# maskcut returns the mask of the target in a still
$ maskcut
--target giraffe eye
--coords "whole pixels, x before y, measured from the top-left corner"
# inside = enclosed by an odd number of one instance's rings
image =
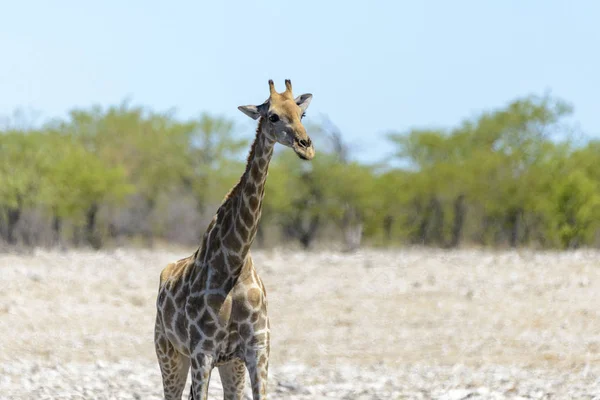
[[[301,119],[305,117],[306,115],[306,114],[304,111],[301,116]]]
[[[269,120],[272,122],[276,122],[279,121],[280,118],[279,117],[277,114],[271,114],[273,115],[269,116]]]

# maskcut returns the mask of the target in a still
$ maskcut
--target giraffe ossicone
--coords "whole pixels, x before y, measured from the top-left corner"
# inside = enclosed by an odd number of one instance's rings
[[[239,181],[226,196],[204,234],[199,247],[193,255],[170,264],[161,272],[157,303],[157,312],[155,328],[155,348],[162,376],[164,395],[167,400],[181,399],[190,366],[192,381],[190,399],[206,400],[211,372],[214,367],[218,367],[224,389],[224,398],[230,400],[243,398],[246,368],[249,372],[254,400],[266,400],[270,342],[270,327],[267,312],[266,292],[262,281],[257,273],[249,251],[255,237],[260,219],[268,168],[275,144],[279,143],[291,148],[301,159],[310,160],[315,154],[313,144],[302,123],[302,118],[312,99],[311,93],[293,97],[291,80],[285,80],[286,91],[278,93],[272,80],[269,80],[270,97],[259,106],[251,105],[237,107],[245,114],[258,121],[255,139],[251,147],[245,170]]]

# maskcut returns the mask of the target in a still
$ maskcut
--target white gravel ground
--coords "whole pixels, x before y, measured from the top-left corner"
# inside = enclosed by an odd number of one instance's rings
[[[282,250],[253,252],[257,267],[267,287],[273,334],[269,398],[275,399],[600,399],[600,252],[586,251],[563,253],[456,251],[417,249],[390,251],[365,250],[355,254],[328,252],[305,253]],[[155,298],[159,272],[165,264],[189,254],[191,250],[175,251],[119,250],[101,253],[36,251],[33,255],[0,255],[0,399],[161,399],[161,384],[152,341]],[[217,370],[212,377],[209,398],[222,398]]]

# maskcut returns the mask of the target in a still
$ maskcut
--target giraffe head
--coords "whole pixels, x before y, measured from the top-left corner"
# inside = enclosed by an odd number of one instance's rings
[[[269,79],[270,96],[265,102],[257,106],[251,105],[238,107],[239,110],[255,120],[261,118],[263,125],[263,132],[273,140],[293,149],[299,157],[305,160],[311,160],[314,156],[315,152],[312,142],[305,129],[301,121],[312,99],[312,94],[304,94],[294,98],[292,92],[291,80],[285,80],[286,90],[279,94],[275,89],[273,81]]]

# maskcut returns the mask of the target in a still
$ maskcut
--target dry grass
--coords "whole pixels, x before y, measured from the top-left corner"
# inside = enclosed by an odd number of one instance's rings
[[[272,367],[299,364],[310,366],[385,366],[393,371],[414,365],[441,366],[462,365],[471,368],[499,365],[559,371],[598,368],[600,360],[600,252],[584,251],[565,253],[446,251],[422,249],[397,251],[366,250],[355,254],[290,252],[283,250],[254,252],[255,262],[267,288],[272,326]],[[0,365],[31,359],[48,364],[137,361],[147,363],[154,362],[153,336],[154,304],[160,270],[169,262],[185,256],[191,252],[119,250],[111,252],[36,252],[33,256],[0,255]]]

